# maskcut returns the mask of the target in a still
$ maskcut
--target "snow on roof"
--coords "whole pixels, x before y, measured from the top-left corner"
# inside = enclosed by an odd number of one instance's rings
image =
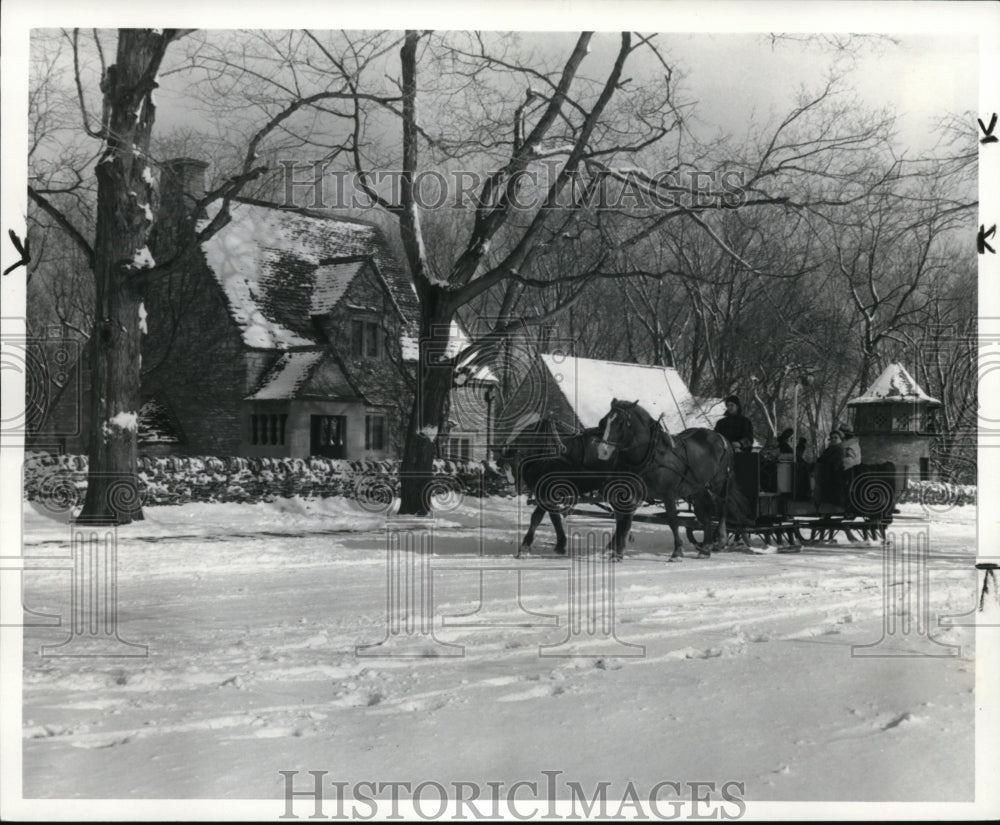
[[[286,399],[294,397],[297,389],[305,383],[314,368],[324,357],[323,352],[296,352],[283,354],[264,378],[259,389],[247,398],[249,400],[263,400]]]
[[[366,258],[370,259],[406,323],[412,324],[416,317],[416,295],[404,270],[394,261],[378,229],[366,224],[281,209],[255,203],[235,202],[230,205],[231,221],[202,245],[206,260],[225,294],[234,320],[240,326],[245,344],[260,349],[283,349],[315,345],[310,317],[315,307],[328,309],[339,300]],[[210,208],[206,221],[215,215]]]
[[[450,326],[449,341],[445,350],[445,356],[450,358],[455,356],[470,344],[470,338],[461,326],[458,321],[453,319]],[[458,364],[457,368],[472,366],[471,378],[475,380],[496,382],[498,380],[489,365],[476,362],[481,358],[479,353],[473,352],[465,358]],[[419,340],[416,336],[405,334],[401,338],[403,357],[404,361],[417,361],[419,357]]]
[[[890,401],[907,403],[924,402],[929,404],[940,405],[940,401],[926,394],[915,381],[902,364],[894,363],[886,367],[879,377],[875,380],[864,394],[852,399],[847,402],[849,406],[877,403],[883,403]]]
[[[497,378],[487,363],[477,363],[481,358],[481,354],[477,352],[471,353],[458,364],[458,368],[469,367],[471,371],[470,377],[474,380],[497,382]],[[445,354],[449,357],[453,357],[469,346],[471,342],[469,337],[457,320],[452,320],[449,335],[449,342]]]
[[[664,426],[671,432],[678,432],[691,427],[714,427],[714,423],[693,396],[675,368],[606,361],[565,356],[542,355],[541,360],[579,420],[584,427],[595,427],[610,408],[613,399],[635,400],[655,418],[663,415]]]

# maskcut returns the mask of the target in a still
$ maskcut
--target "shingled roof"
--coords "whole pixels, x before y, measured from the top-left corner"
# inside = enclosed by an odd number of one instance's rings
[[[224,293],[233,318],[240,328],[245,345],[258,349],[284,350],[317,346],[310,315],[326,312],[342,297],[350,282],[366,266],[370,266],[385,286],[392,301],[411,331],[418,316],[416,294],[404,269],[395,261],[379,229],[371,225],[298,210],[284,210],[249,200],[231,204],[231,221],[203,245],[206,261]]]

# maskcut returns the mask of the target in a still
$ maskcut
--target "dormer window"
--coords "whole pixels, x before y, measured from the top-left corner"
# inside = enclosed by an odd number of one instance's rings
[[[351,324],[351,355],[356,358],[378,358],[381,353],[381,332],[379,324],[375,321],[364,319],[352,319]]]

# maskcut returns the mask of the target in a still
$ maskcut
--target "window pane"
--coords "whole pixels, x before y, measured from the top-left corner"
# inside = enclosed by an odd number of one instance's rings
[[[367,337],[367,350],[366,354],[370,357],[377,357],[379,353],[379,327],[377,323],[371,322],[366,323]]]
[[[357,320],[351,321],[351,347],[352,355],[356,357],[361,357],[364,353],[364,322]]]

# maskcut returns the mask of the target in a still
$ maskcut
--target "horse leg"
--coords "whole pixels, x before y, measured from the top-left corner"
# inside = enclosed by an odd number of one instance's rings
[[[616,514],[616,527],[615,532],[612,538],[612,547],[613,553],[611,558],[615,561],[619,561],[623,560],[624,546],[628,538],[632,522],[632,513],[626,512]]]
[[[531,548],[534,538],[535,531],[544,517],[546,511],[540,506],[536,506],[531,515],[529,522],[529,527],[515,555],[515,559],[530,553]]]
[[[553,511],[549,514],[554,529],[556,533],[557,541],[553,551],[557,554],[566,555],[567,539],[560,513]]]
[[[717,529],[714,524],[713,515],[714,517],[713,509],[702,495],[698,495],[692,499],[695,516],[702,524],[704,529],[704,542],[698,549],[698,555],[703,558],[710,557],[712,545],[717,539]]]
[[[664,501],[665,514],[673,536],[673,551],[669,561],[674,562],[683,558],[683,544],[680,535],[678,513],[677,515],[676,502],[671,498]]]

